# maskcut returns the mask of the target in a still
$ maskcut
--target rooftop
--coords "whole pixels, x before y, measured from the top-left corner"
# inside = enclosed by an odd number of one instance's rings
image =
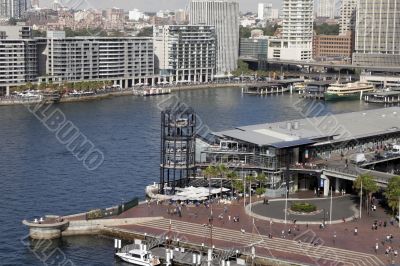
[[[230,130],[215,133],[216,135],[251,143],[260,146],[272,146],[277,148],[306,145],[320,141],[326,143],[327,137],[333,142],[339,142],[368,137],[382,135],[392,132],[400,132],[400,107],[392,107],[339,114],[334,115],[332,114],[316,117],[310,117],[302,119],[278,122],[274,123],[259,124],[240,127]]]

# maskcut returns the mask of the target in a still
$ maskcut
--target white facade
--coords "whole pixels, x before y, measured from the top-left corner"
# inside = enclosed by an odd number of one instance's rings
[[[0,18],[11,19],[9,18],[14,18],[18,19],[22,18],[24,14],[30,7],[30,5],[29,0],[0,0]]]
[[[261,20],[266,20],[277,19],[279,14],[279,10],[278,9],[274,9],[272,4],[270,3],[259,3],[258,6],[258,16],[257,18]]]
[[[270,19],[272,20],[274,19],[278,19],[279,17],[279,9],[273,8],[271,10],[271,15]]]
[[[120,37],[86,37],[64,38],[49,38],[43,39],[39,39],[38,51],[39,57],[39,74],[43,76],[48,76],[59,82],[64,81],[92,80],[99,79],[136,79],[154,74],[154,51],[152,38]]]
[[[237,65],[239,49],[239,5],[237,1],[223,0],[192,0],[190,3],[190,12],[189,16],[191,25],[198,25],[202,24],[215,26],[217,38],[217,75],[225,75],[237,69]]]
[[[354,31],[355,26],[356,10],[357,4],[357,0],[342,0],[340,8],[340,24],[339,22],[340,28],[340,34],[344,34],[348,31]]]
[[[333,19],[335,15],[335,0],[320,0],[319,5],[317,11],[317,17],[327,17]]]
[[[400,0],[358,0],[357,7],[355,41],[355,52],[353,55],[353,63],[361,65],[388,66],[400,66],[400,26],[399,22],[400,18]]]
[[[313,8],[314,0],[284,0],[283,5],[283,24],[282,39],[287,42],[287,47],[282,47],[285,51],[280,54],[289,57],[284,59],[290,60],[307,61],[312,59],[313,26]]]
[[[142,12],[137,9],[134,9],[129,11],[129,20],[135,21],[139,21],[140,19],[144,19],[145,16],[143,12]]]
[[[156,70],[162,76],[172,76],[176,82],[203,82],[212,80],[215,74],[216,60],[216,38],[214,26],[198,25],[167,25],[163,26],[154,27],[153,31],[154,39],[154,49],[156,65]]]

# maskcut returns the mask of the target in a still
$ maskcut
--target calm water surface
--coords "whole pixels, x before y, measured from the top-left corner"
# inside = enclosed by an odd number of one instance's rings
[[[49,214],[72,214],[100,207],[108,207],[137,196],[144,197],[144,186],[157,180],[159,171],[160,115],[158,104],[170,96],[161,96],[145,98],[127,96],[92,102],[61,104],[57,106],[64,112],[68,120],[72,121],[105,155],[105,162],[96,171],[89,171],[61,144],[57,140],[54,134],[50,132],[23,106],[0,107],[0,265],[44,265],[31,250],[24,243],[28,230],[20,223],[24,219]],[[188,90],[177,94],[181,101],[193,107],[205,124],[213,130],[221,130],[243,125],[258,123],[301,118],[300,114],[293,108],[293,104],[298,101],[297,95],[287,95],[262,97],[241,95],[240,89]],[[111,265],[116,264],[113,254],[113,240],[101,237],[71,237],[53,242],[54,247],[59,247],[75,265]],[[324,112],[338,113],[379,107],[365,104],[358,101],[324,104]]]

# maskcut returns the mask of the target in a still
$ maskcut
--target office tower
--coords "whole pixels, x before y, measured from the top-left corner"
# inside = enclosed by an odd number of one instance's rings
[[[346,34],[347,31],[353,31],[353,33],[355,28],[356,8],[357,4],[357,0],[342,0],[340,8],[340,24],[339,22],[340,28],[340,33],[341,35]]]
[[[400,0],[358,0],[357,4],[355,42],[355,52],[353,55],[353,64],[362,65],[385,66],[394,66],[398,67],[400,64],[400,26],[399,22],[400,16]]]
[[[335,0],[320,0],[319,3],[319,5],[317,11],[317,17],[321,17],[334,18],[335,14]]]
[[[22,18],[24,14],[28,9],[29,0],[0,0],[0,18],[7,19],[13,18],[18,19]]]
[[[223,0],[192,0],[190,3],[190,12],[189,16],[191,25],[211,25],[215,27],[217,38],[217,75],[225,75],[237,69],[237,65],[239,48],[239,5],[237,1]]]
[[[284,53],[284,58],[290,60],[311,60],[312,58],[313,25],[313,0],[283,0],[283,28],[282,37],[285,42]],[[281,58],[283,59],[282,54],[281,52]]]

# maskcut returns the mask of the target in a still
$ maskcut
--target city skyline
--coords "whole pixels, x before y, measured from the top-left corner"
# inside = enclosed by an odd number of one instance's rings
[[[136,8],[142,11],[153,12],[160,10],[170,9],[171,10],[180,9],[184,9],[188,7],[190,0],[137,0],[133,1],[125,0],[112,1],[102,0],[59,0],[59,2],[67,5],[74,6],[79,6],[79,3],[87,3],[95,8],[110,8],[114,7],[121,8],[127,10]],[[283,0],[268,0],[264,1],[260,0],[235,0],[239,3],[240,11],[244,12],[249,11],[256,12],[258,3],[272,3],[275,7],[280,8]],[[40,0],[40,7],[50,7],[54,0]]]

